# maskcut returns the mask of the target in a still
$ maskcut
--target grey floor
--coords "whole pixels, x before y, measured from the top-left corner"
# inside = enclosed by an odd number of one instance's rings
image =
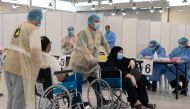
[[[163,91],[157,91],[156,93],[150,92],[149,91],[149,95],[150,103],[156,103],[157,105],[157,109],[190,109],[190,91],[188,92],[188,96],[184,97],[180,96],[178,100],[175,99],[175,96],[168,91],[164,90],[165,91],[161,90]],[[5,94],[4,96],[0,97],[0,109],[6,109],[6,105],[7,95]],[[88,100],[86,98],[86,90],[87,90],[85,86],[84,87],[84,91],[83,95],[84,101]],[[30,105],[27,109],[35,109],[34,106],[34,104]],[[189,87],[190,89],[190,86]]]

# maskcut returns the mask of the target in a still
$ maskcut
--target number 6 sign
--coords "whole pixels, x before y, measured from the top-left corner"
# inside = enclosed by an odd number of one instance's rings
[[[143,66],[142,73],[142,74],[147,75],[152,75],[153,67],[153,60],[144,60],[143,63],[142,68]]]

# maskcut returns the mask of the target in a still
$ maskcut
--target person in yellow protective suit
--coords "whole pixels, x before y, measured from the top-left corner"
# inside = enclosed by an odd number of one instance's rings
[[[79,71],[83,73],[84,79],[89,81],[90,83],[95,79],[97,78],[97,74],[98,64],[97,58],[99,53],[99,49],[101,45],[103,49],[104,48],[106,53],[109,54],[110,50],[109,46],[101,32],[99,31],[100,25],[100,20],[99,16],[95,15],[91,15],[88,19],[88,26],[86,29],[82,30],[77,34],[77,38],[76,45],[72,53],[71,58],[70,65],[73,69],[75,72]],[[99,99],[98,95],[96,92],[97,100],[97,104],[100,104],[101,102]]]
[[[40,31],[38,27],[41,25],[41,21],[43,17],[42,12],[41,10],[37,9],[32,9],[34,10],[30,10],[27,16],[28,21],[23,23],[16,27],[11,37],[11,41],[6,54],[5,64],[4,68],[5,72],[5,76],[7,84],[8,94],[8,98],[7,109],[26,109],[26,106],[33,101],[34,101],[34,92],[35,83],[39,70],[40,67],[42,67],[42,57],[41,46],[41,42],[40,35],[41,37]]]

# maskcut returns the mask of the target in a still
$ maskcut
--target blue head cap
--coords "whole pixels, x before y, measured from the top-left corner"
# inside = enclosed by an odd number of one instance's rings
[[[92,24],[94,20],[100,20],[100,17],[97,15],[92,15],[88,17],[88,24]]]
[[[149,42],[148,47],[158,47],[159,45],[157,41],[153,40]]]
[[[41,21],[43,17],[42,10],[38,9],[34,9],[30,10],[27,16],[27,20],[30,21],[32,20]]]
[[[189,40],[185,37],[180,37],[182,38],[178,39],[178,42],[181,43],[188,43]]]
[[[74,27],[72,26],[70,26],[66,29],[69,30],[74,30]]]

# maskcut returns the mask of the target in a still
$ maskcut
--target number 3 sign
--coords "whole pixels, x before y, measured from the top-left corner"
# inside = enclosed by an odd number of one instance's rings
[[[142,74],[147,75],[152,75],[153,67],[153,60],[145,60],[144,59],[143,64],[142,68],[143,66],[142,73]]]

